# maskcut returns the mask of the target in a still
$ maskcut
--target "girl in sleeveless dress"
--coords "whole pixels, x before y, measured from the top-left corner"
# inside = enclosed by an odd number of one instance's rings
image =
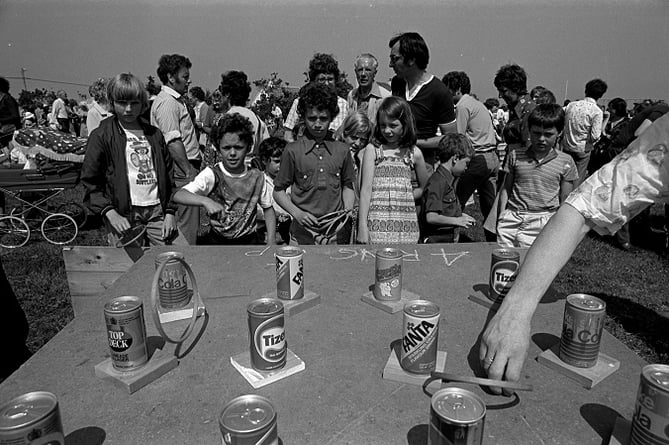
[[[427,173],[423,156],[419,148],[415,147],[416,137],[414,122],[409,104],[403,99],[393,96],[383,99],[377,113],[377,125],[374,131],[373,142],[364,149],[361,171],[360,203],[357,242],[365,244],[416,244],[419,239],[419,229],[415,201],[421,197],[423,188],[427,181]],[[412,185],[412,173],[414,173],[418,183],[416,189]]]

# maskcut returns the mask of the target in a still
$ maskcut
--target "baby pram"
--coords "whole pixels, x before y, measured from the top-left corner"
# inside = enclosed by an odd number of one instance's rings
[[[11,248],[21,247],[27,243],[33,230],[39,230],[46,241],[59,245],[71,243],[76,237],[79,229],[86,223],[86,212],[81,204],[73,201],[54,203],[56,197],[66,190],[74,187],[78,184],[84,155],[73,151],[85,149],[85,139],[53,136],[50,129],[37,129],[21,130],[16,134],[11,144],[28,158],[32,164],[27,168],[20,164],[0,169],[0,191],[6,196],[5,209],[8,214],[0,218],[0,246]],[[52,140],[59,141],[52,144]]]

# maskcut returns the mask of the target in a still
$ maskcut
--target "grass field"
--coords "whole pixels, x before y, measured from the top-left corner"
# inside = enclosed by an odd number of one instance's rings
[[[669,286],[669,265],[664,254],[664,236],[657,229],[632,239],[638,247],[633,252],[625,252],[613,246],[609,241],[596,236],[588,236],[579,246],[571,260],[555,280],[554,286],[557,291],[564,294],[579,292],[592,294],[607,301],[606,329],[650,363],[669,363],[669,318],[663,314],[669,313],[669,296],[665,293]],[[38,235],[34,235],[30,243],[20,249],[0,251],[3,266],[27,316],[31,327],[28,345],[32,351],[36,351],[69,322],[73,316],[62,255],[62,247],[49,244]],[[91,219],[75,241],[76,245],[103,245],[103,233],[98,220]],[[81,202],[83,191],[79,187],[65,192],[64,198]],[[655,228],[661,227],[658,213],[662,214],[662,208],[656,207],[651,214],[651,225]],[[476,241],[483,241],[482,229],[476,228],[466,232],[467,237]],[[481,220],[476,205],[468,207],[468,212]]]

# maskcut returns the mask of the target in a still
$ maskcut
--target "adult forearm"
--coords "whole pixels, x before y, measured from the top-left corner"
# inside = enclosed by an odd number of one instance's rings
[[[186,153],[185,148],[182,141],[177,139],[170,142],[167,146],[173,160],[179,167],[183,172],[190,172],[189,177],[194,177],[196,173],[194,167],[190,163],[187,157]]]

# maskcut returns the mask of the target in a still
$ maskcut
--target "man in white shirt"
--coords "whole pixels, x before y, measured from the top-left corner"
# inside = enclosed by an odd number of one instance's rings
[[[347,99],[349,110],[349,114],[358,111],[364,112],[372,123],[373,125],[376,121],[376,115],[382,99],[391,95],[390,91],[376,82],[375,77],[377,73],[378,61],[374,55],[366,53],[357,57],[354,66],[355,73],[358,86],[349,92]]]
[[[56,95],[57,97],[54,101],[52,105],[51,118],[50,124],[58,130],[64,133],[69,133],[70,131],[69,126],[70,122],[65,102],[67,99],[67,95],[65,91],[59,90]]]

